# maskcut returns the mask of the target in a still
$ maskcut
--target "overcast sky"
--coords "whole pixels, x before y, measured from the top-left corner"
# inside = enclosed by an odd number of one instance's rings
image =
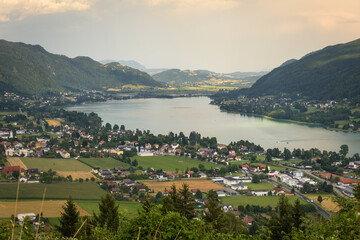
[[[40,44],[49,52],[66,55],[70,57],[81,56],[88,56],[96,60],[112,59],[119,60],[136,60],[149,68],[158,67],[190,69],[204,69],[221,72],[270,70],[288,59],[301,57],[309,52],[320,49],[328,45],[347,42],[360,38],[360,0],[157,0],[0,0],[0,38],[10,41],[18,41],[33,44]]]

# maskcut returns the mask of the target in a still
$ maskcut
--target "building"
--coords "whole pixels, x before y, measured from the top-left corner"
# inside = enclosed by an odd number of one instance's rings
[[[235,185],[231,185],[231,188],[234,190],[247,190],[248,188],[249,187],[245,184],[233,184]]]

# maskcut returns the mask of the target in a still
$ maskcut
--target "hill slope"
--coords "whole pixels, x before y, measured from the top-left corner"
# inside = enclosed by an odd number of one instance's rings
[[[360,95],[360,39],[348,43],[330,46],[318,51],[308,54],[299,60],[293,60],[289,63],[279,67],[262,77],[249,89],[245,93],[251,96],[259,96],[284,94],[293,95],[298,94],[313,98],[326,99],[350,97],[354,97]]]
[[[0,91],[10,91],[25,94],[43,94],[47,92],[54,92],[64,90],[100,90],[106,88],[118,88],[127,84],[137,84],[149,86],[162,86],[157,82],[150,76],[146,73],[140,71],[117,63],[102,64],[87,57],[77,57],[72,59],[62,55],[51,54],[39,45],[29,45],[22,43],[16,43],[0,40]]]
[[[256,80],[265,73],[259,72],[261,73],[245,73],[239,72],[228,74],[217,73],[206,70],[186,70],[174,69],[170,69],[153,75],[154,79],[160,82],[169,83],[173,84],[178,85],[186,83],[198,83],[217,79],[230,80],[245,80],[251,82],[251,84],[256,81]]]

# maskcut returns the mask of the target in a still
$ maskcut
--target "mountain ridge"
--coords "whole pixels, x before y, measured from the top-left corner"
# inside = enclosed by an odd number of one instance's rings
[[[108,88],[119,88],[124,85],[130,84],[137,85],[143,85],[155,87],[162,86],[162,84],[158,83],[148,74],[132,68],[120,65],[108,64],[102,64],[86,56],[82,56],[71,58],[64,55],[55,54],[48,52],[40,45],[32,45],[19,42],[11,42],[4,40],[0,40],[0,85],[2,91],[10,91],[23,94],[44,94],[48,92],[57,92],[67,90],[75,91],[88,90],[102,90]]]

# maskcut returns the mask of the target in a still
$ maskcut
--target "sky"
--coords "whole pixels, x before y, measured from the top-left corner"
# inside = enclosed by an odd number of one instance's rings
[[[50,52],[71,57],[88,56],[98,61],[107,59],[122,60],[135,60],[149,68],[205,69],[225,73],[239,71],[256,71],[271,70],[287,60],[294,58],[298,59],[308,53],[330,45],[347,42],[360,38],[360,0],[188,0],[0,0],[0,39],[31,44],[39,44]]]

